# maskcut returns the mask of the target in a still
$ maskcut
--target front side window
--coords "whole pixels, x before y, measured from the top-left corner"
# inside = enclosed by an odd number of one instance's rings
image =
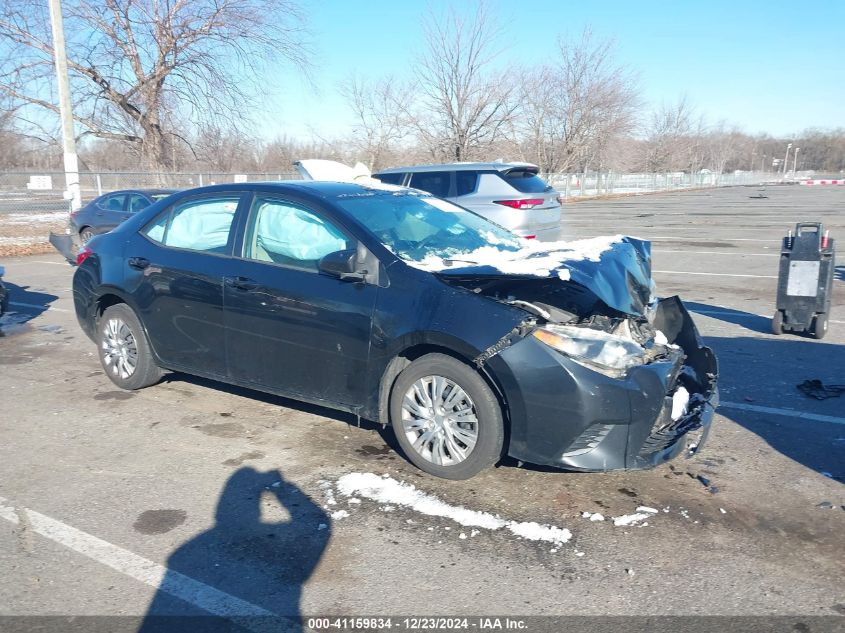
[[[104,210],[110,211],[123,212],[126,195],[124,194],[113,194],[103,197],[97,204],[98,207]]]
[[[409,186],[418,189],[425,191],[439,197],[445,197],[449,196],[451,172],[443,171],[435,172],[418,172],[412,174]]]
[[[263,197],[257,197],[254,204],[244,245],[244,258],[286,265],[316,271],[318,261],[327,254],[354,247],[354,242],[335,226],[315,213],[286,201]]]
[[[233,221],[240,197],[239,195],[216,196],[218,197],[188,200],[178,203],[156,218],[154,222],[142,231],[149,239],[169,247],[219,253],[225,253]]]

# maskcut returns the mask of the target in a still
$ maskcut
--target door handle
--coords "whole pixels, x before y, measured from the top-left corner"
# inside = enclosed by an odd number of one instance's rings
[[[226,285],[237,289],[246,291],[255,290],[260,285],[256,281],[240,276],[238,277],[229,277],[225,278]]]
[[[128,265],[133,268],[140,270],[147,268],[150,264],[149,260],[143,257],[130,257],[127,261]]]

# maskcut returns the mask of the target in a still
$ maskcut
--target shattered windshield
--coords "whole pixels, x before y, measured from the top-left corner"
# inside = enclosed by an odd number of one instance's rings
[[[523,240],[501,227],[477,215],[441,199],[405,192],[384,193],[380,192],[368,192],[363,195],[339,197],[336,201],[347,212],[370,230],[391,251],[406,261],[419,262],[432,257],[448,260],[460,261],[461,254],[471,253],[483,247],[492,247],[501,251],[518,251],[523,245]]]

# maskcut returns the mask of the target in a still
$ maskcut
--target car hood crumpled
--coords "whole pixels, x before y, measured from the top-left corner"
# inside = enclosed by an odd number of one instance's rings
[[[611,308],[633,316],[643,316],[654,292],[651,274],[651,247],[650,242],[627,236],[616,236],[612,238],[593,238],[606,240],[603,250],[590,256],[578,258],[579,250],[574,248],[572,252],[557,247],[547,250],[536,247],[522,259],[493,263],[471,263],[456,259],[446,260],[448,265],[435,270],[428,266],[417,266],[426,268],[447,279],[454,276],[465,280],[470,277],[489,278],[498,277],[536,279],[540,277],[557,278],[562,284],[575,283],[587,289]],[[532,262],[536,262],[538,266],[528,274]]]

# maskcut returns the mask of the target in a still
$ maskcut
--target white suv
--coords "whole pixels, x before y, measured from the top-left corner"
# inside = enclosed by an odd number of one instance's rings
[[[557,240],[561,229],[561,196],[538,175],[538,166],[527,163],[451,163],[392,168],[376,173],[372,176],[385,183],[416,188],[458,204],[524,237],[547,241]]]

